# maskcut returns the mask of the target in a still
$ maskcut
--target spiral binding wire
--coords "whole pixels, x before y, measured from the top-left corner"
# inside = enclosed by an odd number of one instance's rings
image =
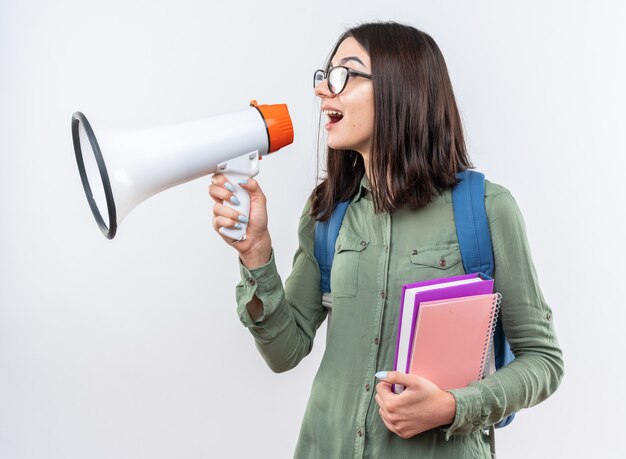
[[[487,362],[489,361],[491,352],[493,348],[492,343],[495,331],[496,322],[499,314],[501,299],[501,293],[496,293],[494,297],[492,305],[493,305],[489,321],[490,321],[489,331],[486,335],[479,373],[478,376],[478,381],[485,377],[487,369]]]

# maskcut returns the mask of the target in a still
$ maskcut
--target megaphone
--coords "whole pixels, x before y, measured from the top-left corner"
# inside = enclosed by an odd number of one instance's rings
[[[76,159],[84,190],[92,212],[101,231],[109,240],[114,237],[121,222],[135,207],[149,197],[168,188],[217,172],[225,174],[236,189],[234,193],[240,204],[224,203],[248,216],[250,201],[248,194],[238,183],[254,176],[259,172],[259,160],[265,155],[276,151],[293,142],[293,127],[286,104],[259,105],[253,100],[248,109],[176,125],[132,131],[121,131],[99,128],[97,138],[91,125],[83,113],[77,111],[72,117],[72,136]],[[245,239],[247,225],[242,223],[240,228],[220,228],[222,234],[235,240]]]

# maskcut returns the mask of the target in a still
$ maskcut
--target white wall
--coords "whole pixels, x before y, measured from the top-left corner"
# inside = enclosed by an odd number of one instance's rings
[[[295,247],[297,217],[315,179],[316,103],[312,94],[312,71],[321,65],[335,40],[345,27],[367,20],[390,19],[411,23],[434,36],[446,56],[468,135],[471,154],[478,168],[513,192],[521,206],[545,296],[554,309],[555,323],[566,358],[566,375],[560,390],[544,404],[521,413],[513,426],[499,432],[498,445],[501,458],[624,457],[622,434],[626,400],[620,383],[625,315],[622,294],[624,247],[626,59],[626,8],[621,1],[428,2],[424,1],[262,2],[147,1],[1,0],[0,7],[0,458],[127,458],[290,457],[324,341],[319,335],[313,354],[291,373],[276,375],[266,368],[235,314],[234,287],[238,279],[236,256],[210,229],[211,208],[206,177],[148,199],[127,218],[113,242],[105,239],[96,227],[83,194],[71,146],[69,117],[78,109],[102,124],[131,128],[171,123],[242,109],[253,97],[264,103],[288,103],[296,130],[295,144],[263,161],[260,179],[269,198],[270,223],[279,269],[286,277]]]

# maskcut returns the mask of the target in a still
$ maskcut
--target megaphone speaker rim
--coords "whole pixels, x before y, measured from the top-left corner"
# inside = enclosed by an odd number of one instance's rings
[[[93,130],[87,119],[82,112],[75,112],[72,117],[72,136],[76,159],[84,191],[90,207],[93,214],[101,231],[108,239],[112,239],[116,235],[117,226],[116,209],[112,189],[105,162]],[[106,224],[95,201],[91,188],[85,167],[80,141],[80,133],[79,129],[81,124],[89,140],[97,165],[104,190],[107,205],[107,209],[109,220],[109,225]]]

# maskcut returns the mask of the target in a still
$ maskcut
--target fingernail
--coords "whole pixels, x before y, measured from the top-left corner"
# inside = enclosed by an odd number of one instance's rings
[[[236,181],[240,184],[248,184],[248,180],[246,179],[240,179]]]
[[[239,223],[235,223],[234,228],[238,229],[242,229],[242,225]]]
[[[387,378],[388,372],[386,371],[380,371],[375,374],[375,377],[382,380]]]
[[[238,219],[241,223],[248,223],[249,219],[244,215],[239,214]]]
[[[235,205],[239,205],[240,203],[239,199],[236,196],[232,196],[230,200],[231,203]]]
[[[227,190],[231,192],[235,192],[235,188],[232,183],[228,182],[225,182],[224,186]]]

